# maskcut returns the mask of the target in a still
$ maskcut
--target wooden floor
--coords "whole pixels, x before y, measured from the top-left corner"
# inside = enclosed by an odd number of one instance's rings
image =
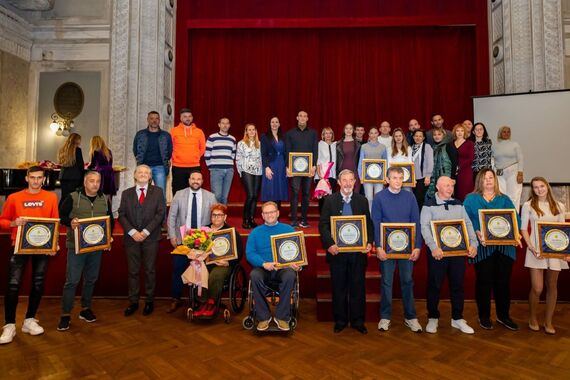
[[[33,337],[20,332],[26,301],[22,298],[18,312],[18,332],[14,342],[0,347],[0,379],[71,378],[122,379],[242,378],[253,379],[277,378],[334,379],[356,378],[449,379],[570,379],[570,303],[557,306],[555,318],[556,336],[531,332],[526,328],[527,304],[514,304],[511,315],[522,326],[520,331],[512,332],[498,326],[488,332],[477,327],[474,336],[463,335],[449,326],[449,303],[445,301],[441,304],[442,317],[438,334],[414,334],[402,325],[400,301],[395,303],[393,324],[389,332],[380,333],[373,324],[368,324],[369,334],[364,336],[351,329],[334,335],[331,323],[316,323],[316,309],[314,300],[302,300],[298,329],[291,335],[258,335],[242,329],[240,316],[233,317],[228,325],[221,319],[208,323],[190,323],[185,320],[185,308],[173,315],[166,314],[167,300],[157,301],[157,310],[149,317],[143,317],[140,311],[129,319],[123,316],[124,300],[98,299],[93,302],[98,319],[97,323],[87,324],[74,315],[70,331],[56,332],[59,310],[59,299],[43,299],[38,317],[46,331],[45,335]],[[465,317],[475,328],[476,312],[474,303],[466,303]],[[425,302],[419,300],[416,304],[422,325],[426,323]]]

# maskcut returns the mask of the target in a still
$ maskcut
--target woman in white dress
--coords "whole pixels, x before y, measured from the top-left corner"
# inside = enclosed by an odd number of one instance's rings
[[[525,265],[530,270],[531,288],[529,295],[529,329],[533,331],[539,331],[540,329],[537,317],[537,310],[544,283],[546,287],[546,306],[544,326],[546,334],[556,334],[553,326],[552,321],[557,299],[557,281],[561,269],[568,269],[569,256],[565,260],[540,257],[536,226],[536,221],[559,222],[565,222],[565,212],[563,204],[555,200],[552,194],[552,190],[548,182],[543,177],[536,177],[531,180],[531,193],[528,201],[523,204],[521,214],[521,233],[528,247],[526,252]],[[530,235],[527,229],[530,220],[531,227]]]

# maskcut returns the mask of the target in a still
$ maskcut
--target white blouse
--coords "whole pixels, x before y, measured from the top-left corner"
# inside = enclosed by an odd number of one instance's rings
[[[243,172],[253,175],[262,175],[262,168],[261,153],[260,148],[256,148],[254,142],[248,145],[242,140],[237,144],[236,161],[237,170],[239,175],[241,176]]]

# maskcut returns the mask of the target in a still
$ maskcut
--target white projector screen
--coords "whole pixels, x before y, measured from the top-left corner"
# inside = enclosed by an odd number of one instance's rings
[[[570,184],[570,90],[478,97],[473,97],[474,115],[474,121],[484,123],[491,139],[496,143],[498,129],[504,125],[511,127],[511,139],[519,143],[523,151],[524,171],[524,182],[528,183],[534,176],[543,176],[550,182],[558,184]]]

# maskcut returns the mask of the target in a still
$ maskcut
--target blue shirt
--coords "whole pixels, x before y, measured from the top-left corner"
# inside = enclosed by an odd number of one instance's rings
[[[265,262],[273,262],[271,243],[271,236],[286,233],[295,232],[295,229],[291,225],[280,223],[275,224],[277,225],[269,226],[264,224],[257,227],[252,230],[247,240],[246,247],[246,257],[248,262],[254,267],[262,267]]]

